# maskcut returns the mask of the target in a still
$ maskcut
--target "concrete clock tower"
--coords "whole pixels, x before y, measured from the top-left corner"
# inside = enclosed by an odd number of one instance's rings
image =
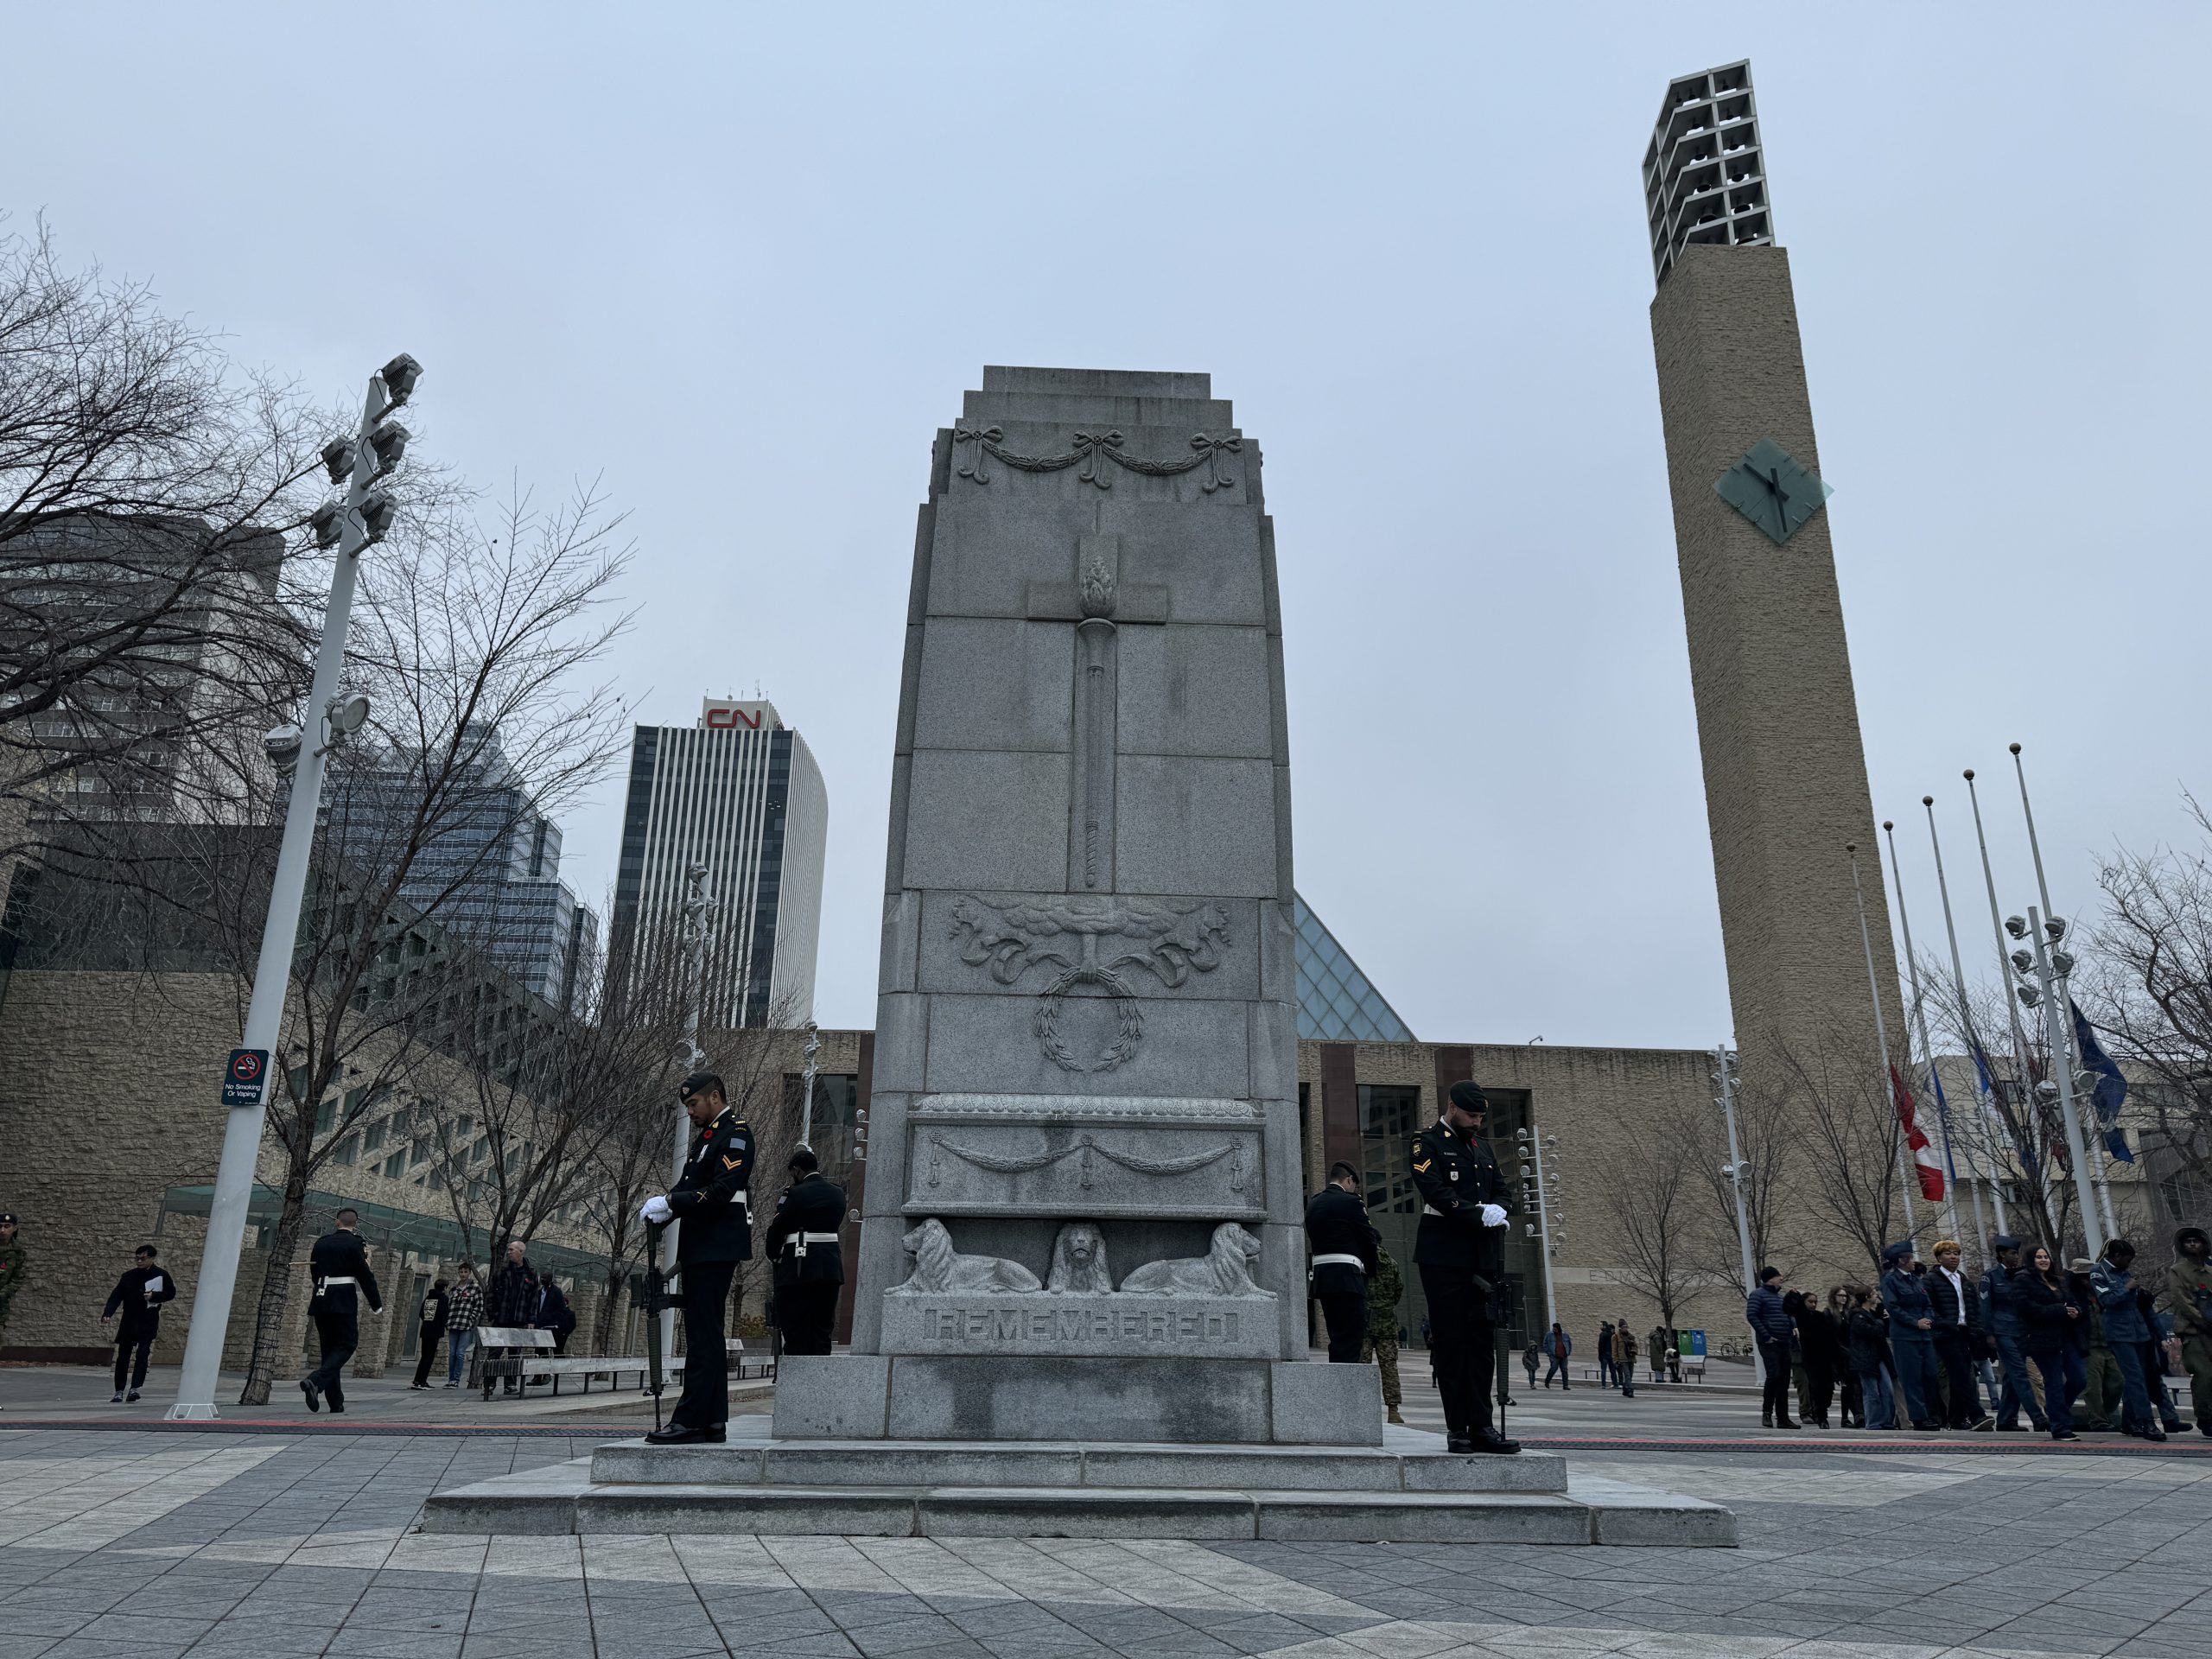
[[[1776,242],[1749,65],[1741,61],[1678,79],[1669,88],[1643,168],[1657,290],[1651,319],[1712,842],[1735,1027],[1749,1083],[1776,1043],[1830,1044],[1846,1031],[1873,1046],[1873,1024],[1847,843],[1857,843],[1875,966],[1894,1058],[1903,1064],[1904,1021],[1841,607],[1787,254]]]

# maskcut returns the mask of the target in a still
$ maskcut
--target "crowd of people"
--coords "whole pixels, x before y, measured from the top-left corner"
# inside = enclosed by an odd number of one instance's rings
[[[2196,1430],[2212,1438],[2212,1270],[2204,1230],[2186,1226],[2174,1236],[2174,1261],[2161,1272],[2137,1272],[2138,1250],[2127,1239],[2112,1239],[2097,1260],[2055,1261],[2050,1249],[2001,1236],[1993,1242],[1993,1262],[1978,1281],[1963,1268],[1957,1241],[1939,1241],[1932,1265],[1920,1262],[1911,1240],[1888,1248],[1878,1284],[1836,1284],[1822,1294],[1788,1288],[1779,1268],[1765,1268],[1745,1306],[1764,1375],[1762,1422],[1772,1428],[1823,1427],[2020,1432],[2024,1424],[2057,1440],[2075,1440],[2083,1428],[2160,1442],[2184,1427],[2166,1376],[2186,1371]],[[1798,1417],[1789,1415],[1794,1385]]]

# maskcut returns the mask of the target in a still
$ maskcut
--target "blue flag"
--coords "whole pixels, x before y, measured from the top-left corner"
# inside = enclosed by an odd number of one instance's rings
[[[2133,1164],[2135,1159],[2117,1122],[2129,1087],[2122,1072],[2097,1041],[2094,1030],[2077,1004],[2069,1000],[2078,1051],[2086,1067],[2097,1076],[2091,1093],[2097,1120],[2113,1158]]]

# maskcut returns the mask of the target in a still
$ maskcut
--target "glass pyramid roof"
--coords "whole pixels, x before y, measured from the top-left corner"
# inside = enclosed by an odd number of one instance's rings
[[[1295,956],[1300,1002],[1299,1036],[1305,1040],[1414,1042],[1414,1034],[1301,897],[1294,894]]]

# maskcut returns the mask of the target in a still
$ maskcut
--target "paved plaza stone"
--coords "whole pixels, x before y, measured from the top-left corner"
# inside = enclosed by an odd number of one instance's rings
[[[2212,1448],[2192,1440],[2155,1450],[2101,1436],[2069,1450],[2030,1439],[1834,1434],[1817,1443],[1762,1434],[1744,1396],[1641,1390],[1635,1401],[1579,1387],[1570,1397],[1538,1391],[1515,1410],[1523,1433],[1572,1452],[1576,1472],[1725,1498],[1740,1519],[1737,1550],[1045,1540],[623,1535],[492,1538],[416,1531],[431,1491],[589,1454],[605,1430],[287,1427],[273,1430],[0,1427],[0,1659],[176,1655],[682,1659],[683,1656],[1268,1656],[1269,1659],[1440,1659],[1443,1656],[1631,1655],[1653,1659],[1919,1659],[2120,1654],[2212,1659]],[[1433,1408],[1416,1386],[1408,1414]]]

